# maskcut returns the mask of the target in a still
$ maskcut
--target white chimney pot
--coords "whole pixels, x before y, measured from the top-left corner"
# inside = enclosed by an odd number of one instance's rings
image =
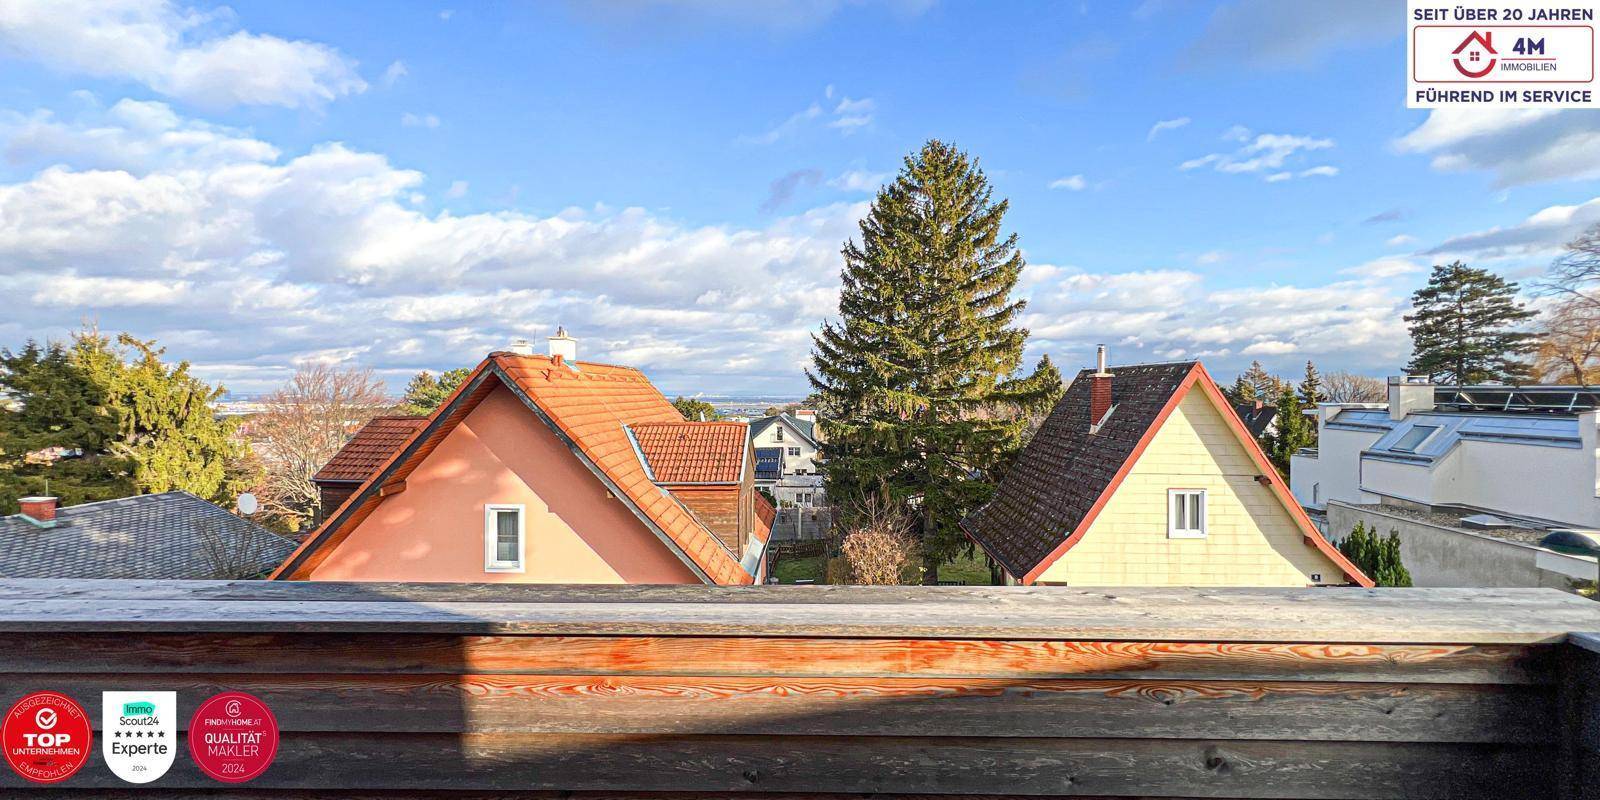
[[[576,361],[576,348],[577,340],[569,336],[563,327],[558,326],[556,334],[548,338],[549,354],[551,358],[559,358],[569,363]]]

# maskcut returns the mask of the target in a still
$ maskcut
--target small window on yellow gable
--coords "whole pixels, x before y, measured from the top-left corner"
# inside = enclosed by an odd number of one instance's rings
[[[1204,538],[1206,534],[1206,490],[1192,489],[1168,489],[1168,538]]]

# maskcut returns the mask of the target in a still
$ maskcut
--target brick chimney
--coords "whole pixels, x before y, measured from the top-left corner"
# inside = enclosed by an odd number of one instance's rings
[[[1105,345],[1097,345],[1097,371],[1091,375],[1090,398],[1090,417],[1091,433],[1096,432],[1112,406],[1112,380],[1114,376],[1107,370],[1107,355]]]
[[[55,522],[59,498],[52,496],[32,496],[19,498],[20,512],[30,521],[45,527],[52,527]]]

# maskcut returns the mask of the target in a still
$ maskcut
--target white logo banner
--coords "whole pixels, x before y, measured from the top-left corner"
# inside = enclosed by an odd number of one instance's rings
[[[132,783],[146,783],[156,780],[166,773],[174,761],[177,741],[176,719],[177,711],[176,693],[169,691],[139,692],[110,691],[102,693],[102,737],[104,758],[113,773],[123,780]]]

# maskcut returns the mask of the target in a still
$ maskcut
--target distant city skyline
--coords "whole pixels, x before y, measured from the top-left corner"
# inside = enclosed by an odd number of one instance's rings
[[[1290,378],[1311,358],[1324,370],[1396,375],[1410,350],[1402,315],[1430,265],[1459,258],[1523,282],[1537,276],[1575,232],[1600,219],[1600,118],[1582,111],[1430,111],[1404,109],[1404,4],[1385,0],[1300,5],[1289,15],[1276,0],[1097,2],[997,5],[933,0],[583,3],[357,3],[8,0],[0,19],[0,269],[13,299],[0,321],[0,347],[66,335],[84,320],[158,341],[204,378],[245,396],[270,390],[307,360],[372,367],[396,393],[414,372],[468,366],[519,336],[537,346],[561,323],[579,340],[579,358],[636,365],[669,394],[804,396],[811,332],[835,311],[840,255],[876,190],[926,138],[951,140],[981,159],[1029,262],[1017,294],[1028,299],[1029,363],[1047,352],[1070,375],[1107,342],[1113,364],[1198,358],[1224,383],[1253,359]]]

